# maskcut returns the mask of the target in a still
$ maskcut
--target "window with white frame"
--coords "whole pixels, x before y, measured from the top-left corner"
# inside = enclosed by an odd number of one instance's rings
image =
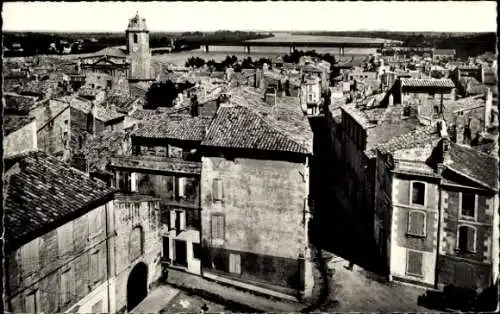
[[[407,234],[409,235],[421,237],[425,237],[426,233],[426,213],[422,211],[412,210],[409,212],[408,221],[408,225]]]
[[[407,275],[421,277],[423,274],[423,254],[424,253],[411,250],[407,250],[407,264],[406,273]]]
[[[469,217],[473,218],[475,217],[476,209],[476,194],[473,193],[463,192],[459,194],[461,195],[460,201],[461,203],[460,209],[461,211],[461,216]]]
[[[470,253],[474,253],[476,249],[476,243],[477,231],[474,227],[466,225],[462,225],[458,227],[457,242],[457,248],[460,252],[464,253],[468,252]]]
[[[426,184],[422,182],[412,182],[411,185],[411,193],[410,198],[411,196],[410,203],[412,205],[419,205],[424,206],[425,204]]]

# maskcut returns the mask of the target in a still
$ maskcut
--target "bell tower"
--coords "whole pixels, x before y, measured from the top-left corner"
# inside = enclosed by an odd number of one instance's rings
[[[136,15],[131,19],[129,21],[128,27],[126,31],[127,43],[127,51],[130,61],[129,80],[133,81],[152,80],[151,69],[151,53],[149,45],[149,31],[146,25],[145,19],[140,17],[137,12]]]

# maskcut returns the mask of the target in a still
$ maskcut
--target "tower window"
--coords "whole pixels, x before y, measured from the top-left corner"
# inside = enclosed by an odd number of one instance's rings
[[[133,34],[133,39],[134,43],[137,43],[138,41],[138,35],[137,34]]]

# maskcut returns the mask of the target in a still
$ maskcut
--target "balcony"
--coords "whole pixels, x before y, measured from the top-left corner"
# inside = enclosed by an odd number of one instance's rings
[[[187,161],[181,159],[156,156],[115,156],[111,158],[110,165],[113,168],[139,172],[144,171],[158,171],[176,175],[197,176],[201,175],[201,162]]]

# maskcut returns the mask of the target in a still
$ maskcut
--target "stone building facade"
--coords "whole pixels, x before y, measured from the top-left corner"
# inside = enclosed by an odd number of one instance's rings
[[[115,290],[114,305],[117,312],[130,311],[147,295],[153,283],[158,280],[161,275],[161,244],[158,237],[159,229],[159,199],[145,195],[131,195],[117,194],[114,201],[114,228],[116,235],[112,244],[115,266],[113,274],[115,282],[114,286]]]
[[[244,283],[246,287],[254,287],[296,297],[309,297],[312,289],[312,280],[309,235],[309,228],[311,216],[309,205],[309,150],[289,137],[278,135],[270,125],[265,125],[262,119],[251,109],[234,105],[230,102],[221,106],[202,143],[201,208],[202,276],[225,282],[237,286]],[[244,127],[249,122],[260,126],[251,137]],[[297,112],[307,126],[307,120],[296,102]],[[302,135],[306,137],[309,132],[305,131]]]
[[[470,289],[480,293],[495,285],[498,279],[498,260],[499,256],[497,241],[499,233],[498,205],[498,159],[477,151],[469,147],[452,143],[442,127],[442,123],[439,131],[430,126],[393,139],[378,149],[377,168],[377,194],[375,222],[375,236],[382,254],[386,256],[390,275],[394,279],[439,288],[450,286]]]

